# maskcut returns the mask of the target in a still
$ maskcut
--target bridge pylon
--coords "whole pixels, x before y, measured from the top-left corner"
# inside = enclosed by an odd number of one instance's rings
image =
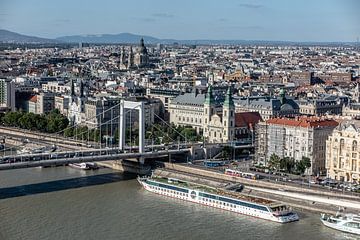
[[[125,146],[126,136],[125,137],[126,129],[126,113],[125,109],[134,109],[138,110],[139,114],[139,145],[138,143],[139,149],[139,153],[144,153],[145,151],[145,120],[144,107],[144,103],[142,102],[138,102],[121,100],[120,104],[119,123],[119,149],[124,150]]]

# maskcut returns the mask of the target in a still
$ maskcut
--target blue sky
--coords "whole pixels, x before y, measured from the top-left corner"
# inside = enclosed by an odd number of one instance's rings
[[[99,1],[91,0],[0,0],[0,28],[25,34],[52,38],[65,35],[88,34],[116,33],[127,32],[148,35],[160,38],[189,39],[231,39],[264,40],[317,41],[356,41],[360,34],[360,1],[354,0],[180,0],[103,0]]]

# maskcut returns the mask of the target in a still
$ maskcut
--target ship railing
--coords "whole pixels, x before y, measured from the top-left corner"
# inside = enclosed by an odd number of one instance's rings
[[[288,208],[288,209],[278,211],[274,211],[272,212],[274,216],[281,216],[286,215],[292,212],[292,209]]]

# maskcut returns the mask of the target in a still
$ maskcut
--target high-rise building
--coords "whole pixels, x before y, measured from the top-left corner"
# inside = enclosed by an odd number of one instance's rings
[[[0,79],[0,107],[10,109],[11,111],[15,111],[15,83],[12,81],[8,79]]]
[[[341,181],[354,182],[360,183],[360,120],[344,121],[335,129],[326,142],[326,167],[328,175],[330,178]]]

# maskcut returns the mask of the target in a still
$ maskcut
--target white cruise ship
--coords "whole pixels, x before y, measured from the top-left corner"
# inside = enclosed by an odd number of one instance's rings
[[[321,214],[321,218],[320,219],[325,226],[341,231],[354,234],[360,235],[360,215],[352,214],[344,214],[346,215],[336,214],[335,216],[323,214]]]
[[[263,199],[243,195],[223,190],[200,185],[175,179],[170,179],[153,177],[149,178],[149,177],[142,178],[138,177],[139,183],[147,190],[151,192],[192,202],[226,210],[242,214],[277,222],[284,223],[295,221],[299,219],[298,215],[292,211],[289,207],[283,204]]]

